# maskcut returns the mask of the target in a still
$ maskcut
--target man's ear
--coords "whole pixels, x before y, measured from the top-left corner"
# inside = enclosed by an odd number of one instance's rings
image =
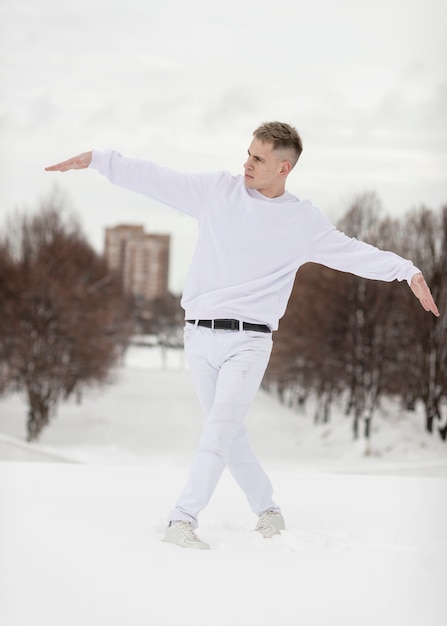
[[[281,174],[287,176],[290,172],[292,168],[291,163],[288,161],[283,161],[281,165],[280,175]]]

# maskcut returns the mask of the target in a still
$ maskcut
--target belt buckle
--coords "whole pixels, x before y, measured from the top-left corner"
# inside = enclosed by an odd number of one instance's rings
[[[240,321],[242,320],[231,319],[230,322],[230,327],[232,331],[241,331],[243,328],[243,322]]]

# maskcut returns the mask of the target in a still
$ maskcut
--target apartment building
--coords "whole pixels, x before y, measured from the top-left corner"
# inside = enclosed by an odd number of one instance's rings
[[[120,225],[115,227],[106,228],[105,235],[105,257],[110,268],[117,271],[121,274],[126,292],[136,297],[141,297],[146,300],[165,298],[168,294],[169,259],[170,253],[170,236],[162,234],[147,234],[142,225]]]

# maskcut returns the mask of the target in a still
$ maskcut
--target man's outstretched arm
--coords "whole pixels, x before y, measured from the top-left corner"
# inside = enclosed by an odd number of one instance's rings
[[[418,273],[413,276],[411,282],[410,287],[414,294],[419,300],[422,306],[425,310],[433,313],[437,317],[441,316],[435,303],[430,290],[422,274],[423,273]]]
[[[59,163],[45,168],[46,171],[60,171],[62,172],[73,169],[83,169],[88,168],[91,162],[92,158],[92,150],[81,154]]]

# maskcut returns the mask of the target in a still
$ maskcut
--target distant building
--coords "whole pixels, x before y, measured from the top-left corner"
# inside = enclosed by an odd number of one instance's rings
[[[105,235],[105,257],[110,268],[117,271],[121,274],[125,290],[129,294],[149,300],[164,298],[168,295],[168,283],[170,244],[170,235],[144,233],[143,225],[120,225],[115,227],[106,228]]]

